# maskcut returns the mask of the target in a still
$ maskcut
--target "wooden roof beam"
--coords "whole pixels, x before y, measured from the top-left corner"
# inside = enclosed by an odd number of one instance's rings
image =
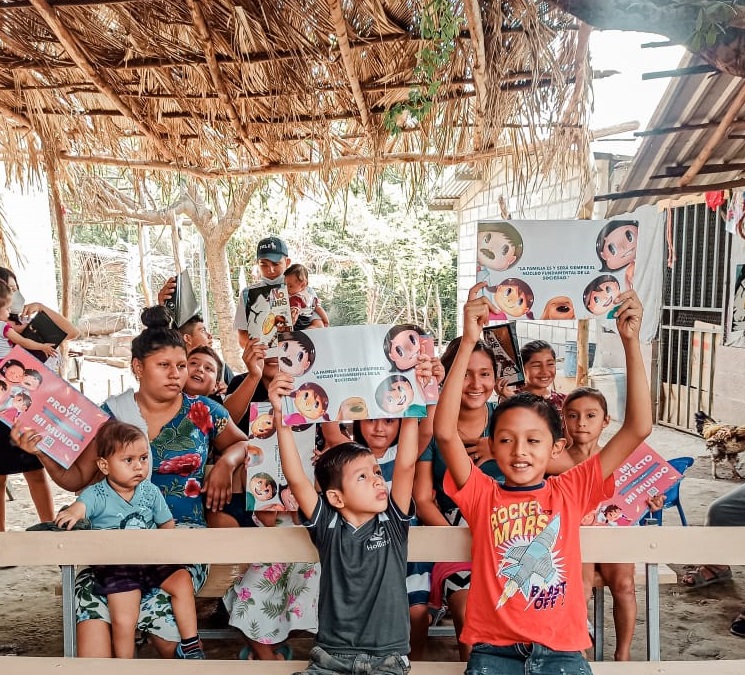
[[[197,39],[204,53],[210,75],[219,99],[226,111],[232,127],[236,135],[244,145],[254,156],[268,159],[263,151],[260,151],[248,136],[230,95],[217,60],[210,30],[200,4],[200,0],[186,0],[191,12]]]
[[[94,68],[72,34],[70,32],[55,11],[46,0],[30,0],[34,8],[49,26],[69,55],[84,74],[115,106],[120,113],[132,121],[140,131],[142,131],[164,157],[173,160],[174,156],[170,149],[163,143],[159,137],[146,123],[142,121],[141,116],[122,100],[107,79]]]
[[[732,162],[728,163],[721,163],[705,165],[699,170],[698,174],[710,174],[740,172],[745,171],[745,163],[741,162]],[[690,166],[682,165],[680,166],[668,166],[663,174],[650,175],[650,179],[668,179],[683,176]]]
[[[693,161],[686,172],[679,180],[679,185],[682,187],[689,185],[690,183],[709,159],[716,148],[726,136],[734,121],[739,114],[745,104],[745,84],[741,84],[738,92],[728,107],[726,112],[716,129],[708,138],[705,145]]]
[[[485,43],[481,13],[478,0],[464,0],[464,7],[471,39],[473,54],[472,71],[476,96],[474,106],[473,148],[478,151],[483,143],[483,132],[487,94],[486,58],[485,49]]]
[[[360,114],[360,119],[363,127],[367,133],[371,133],[371,127],[370,112],[361,87],[359,78],[355,71],[353,57],[347,27],[347,23],[343,13],[340,0],[327,0],[342,60],[353,97]]]
[[[727,190],[745,186],[745,177],[730,181],[701,185],[689,185],[683,186],[677,185],[665,187],[632,190],[621,192],[596,195],[593,201],[614,201],[622,199],[633,199],[660,196],[669,196],[683,194],[702,194],[711,191]]]
[[[197,167],[187,166],[156,160],[131,160],[109,157],[72,155],[64,152],[57,154],[60,160],[75,163],[120,167],[131,169],[180,172],[207,179],[217,179],[225,177],[240,177],[306,173],[364,166],[376,166],[415,163],[425,163],[449,166],[489,160],[513,154],[517,149],[512,145],[501,145],[483,149],[478,152],[457,153],[441,155],[414,153],[397,153],[369,156],[349,156],[339,157],[326,162],[305,162],[268,164],[245,168],[205,170]],[[524,152],[534,152],[538,149],[533,144],[520,149]]]

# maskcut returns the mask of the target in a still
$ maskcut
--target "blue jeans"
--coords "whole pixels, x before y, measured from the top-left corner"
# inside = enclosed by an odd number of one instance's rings
[[[409,659],[404,655],[394,653],[383,656],[376,656],[364,653],[352,654],[329,653],[318,646],[314,646],[310,653],[310,663],[304,671],[292,675],[407,675],[410,669]]]
[[[580,651],[568,652],[556,651],[536,643],[518,643],[507,646],[497,646],[482,643],[474,645],[464,675],[593,675],[590,666]]]

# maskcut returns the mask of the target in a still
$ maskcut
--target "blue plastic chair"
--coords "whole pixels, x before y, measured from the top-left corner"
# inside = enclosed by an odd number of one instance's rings
[[[653,523],[649,521],[654,520],[657,525],[662,525],[662,518],[664,510],[675,506],[678,511],[682,525],[687,527],[687,522],[680,499],[679,493],[682,480],[666,491],[663,509],[653,512],[647,511],[641,518],[640,523],[644,525]],[[684,456],[668,460],[671,465],[683,476],[686,470],[694,464],[694,457]]]

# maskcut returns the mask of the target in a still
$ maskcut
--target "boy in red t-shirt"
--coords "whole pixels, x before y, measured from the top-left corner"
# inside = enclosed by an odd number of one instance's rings
[[[456,430],[462,385],[471,353],[493,308],[485,297],[476,298],[484,283],[473,286],[464,309],[464,335],[437,405],[433,432],[449,469],[443,487],[459,507],[472,532],[472,579],[461,641],[474,645],[465,675],[510,675],[524,672],[582,674],[592,672],[582,652],[590,646],[582,578],[579,527],[584,514],[614,492],[613,472],[651,431],[651,402],[639,342],[642,308],[634,291],[627,291],[616,296],[617,325],[627,360],[627,403],[624,424],[601,452],[560,476],[543,480],[549,461],[564,450],[560,416],[554,407],[538,396],[522,393],[499,405],[493,416],[490,436],[492,454],[506,478],[503,486],[481,472],[472,471],[473,465]]]

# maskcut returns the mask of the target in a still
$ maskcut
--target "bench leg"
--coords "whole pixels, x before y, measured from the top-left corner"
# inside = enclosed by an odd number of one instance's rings
[[[75,590],[75,567],[72,565],[61,565],[62,585],[63,638],[64,652],[64,657],[76,657],[76,620],[74,594]]]
[[[646,592],[647,614],[647,653],[648,661],[661,661],[660,629],[660,601],[659,578],[659,570],[657,564],[646,564]]]
[[[604,587],[595,587],[592,589],[593,597],[593,615],[594,637],[594,661],[604,661]]]

